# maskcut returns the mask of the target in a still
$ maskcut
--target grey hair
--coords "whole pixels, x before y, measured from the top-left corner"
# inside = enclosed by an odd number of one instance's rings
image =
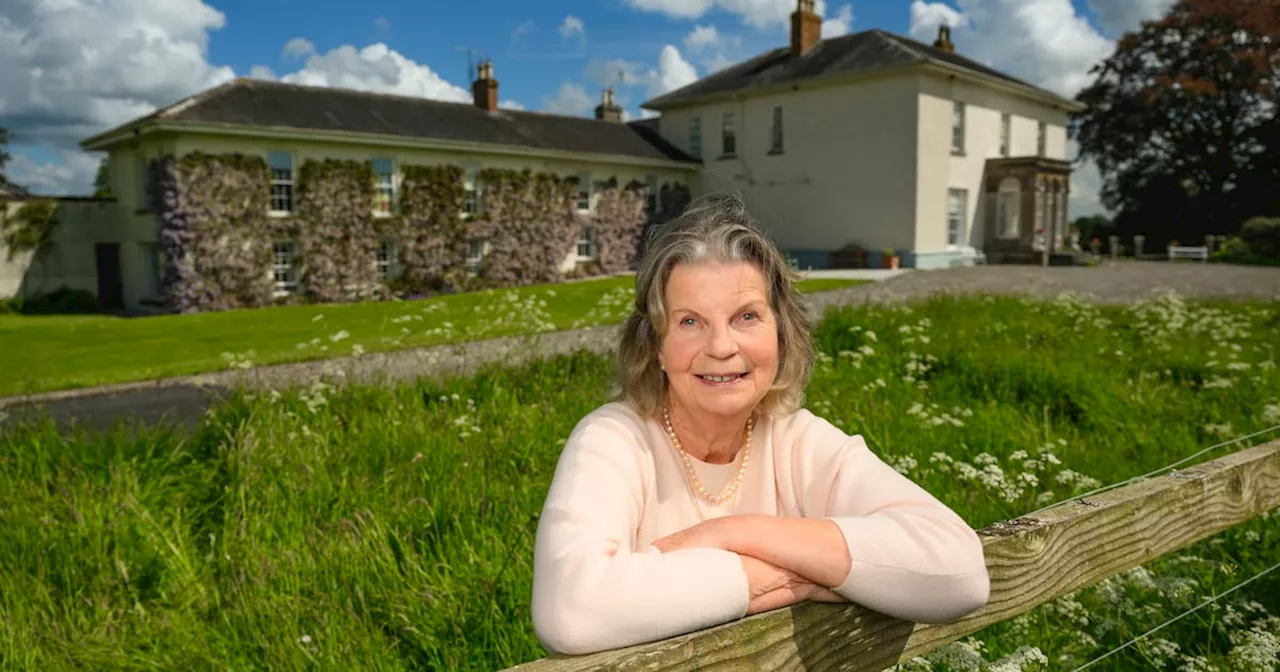
[[[758,407],[766,415],[787,415],[802,408],[805,389],[812,371],[815,353],[812,338],[813,327],[795,285],[799,278],[776,245],[749,214],[739,194],[709,194],[693,201],[679,217],[655,229],[646,245],[636,276],[634,309],[623,326],[617,357],[619,387],[615,398],[629,404],[641,417],[656,417],[667,402],[667,383],[657,359],[668,325],[665,291],[673,269],[680,264],[704,262],[746,262],[754,265],[765,278],[770,306],[778,322],[779,360],[776,378]]]

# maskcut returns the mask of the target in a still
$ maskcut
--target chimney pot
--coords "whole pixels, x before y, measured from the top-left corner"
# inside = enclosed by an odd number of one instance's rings
[[[492,62],[485,60],[477,67],[477,80],[472,84],[474,104],[478,107],[491,112],[498,110],[498,82],[494,79]]]
[[[622,109],[614,102],[614,91],[612,87],[608,87],[602,93],[602,103],[595,110],[595,118],[598,120],[620,123],[622,120]]]
[[[950,53],[954,53],[955,49],[950,37],[950,26],[943,24],[939,26],[938,38],[932,46],[942,51]]]
[[[821,34],[822,18],[816,12],[816,0],[797,0],[797,10],[791,14],[791,51],[793,55],[800,55],[808,51],[821,41]]]

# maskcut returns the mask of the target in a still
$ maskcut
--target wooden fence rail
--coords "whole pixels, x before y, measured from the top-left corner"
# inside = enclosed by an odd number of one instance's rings
[[[565,672],[581,670],[840,670],[876,672],[1028,611],[1040,605],[1208,537],[1280,506],[1280,439],[1248,449],[1206,463],[1118,488],[1087,499],[1075,499],[1029,517],[998,523],[980,530],[991,579],[991,594],[987,606],[955,622],[931,625],[899,621],[856,605],[802,604],[670,639],[586,656],[548,658],[510,668],[530,672]]]

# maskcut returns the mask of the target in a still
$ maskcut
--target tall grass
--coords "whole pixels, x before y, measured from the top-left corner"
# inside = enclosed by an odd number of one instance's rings
[[[59,434],[49,422],[0,425],[0,662],[12,669],[191,669],[224,668],[496,669],[543,656],[528,621],[533,533],[560,446],[578,419],[604,401],[612,383],[609,359],[581,353],[448,382],[334,389],[322,380],[290,393],[243,394],[215,409],[192,434],[156,428],[123,428],[109,434]],[[940,299],[906,308],[846,309],[828,314],[815,336],[822,349],[807,406],[849,432],[863,433],[880,456],[939,496],[978,528],[1102,484],[1145,473],[1219,441],[1280,423],[1280,376],[1276,372],[1280,304],[1190,305],[1168,295],[1131,308],[1096,308],[1065,297],[1048,305],[1013,299]],[[1280,559],[1280,525],[1274,515],[1253,520],[1196,546],[992,628],[903,669],[1070,669]],[[1273,575],[1091,669],[1268,669],[1280,654],[1280,578]]]

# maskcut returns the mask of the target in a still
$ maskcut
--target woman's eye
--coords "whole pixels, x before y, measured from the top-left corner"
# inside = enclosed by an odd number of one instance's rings
[[[695,322],[694,318],[688,317],[681,319],[681,324],[684,325],[691,325]]]
[[[757,318],[756,317],[755,313],[750,312],[742,314],[743,319],[753,320]]]

